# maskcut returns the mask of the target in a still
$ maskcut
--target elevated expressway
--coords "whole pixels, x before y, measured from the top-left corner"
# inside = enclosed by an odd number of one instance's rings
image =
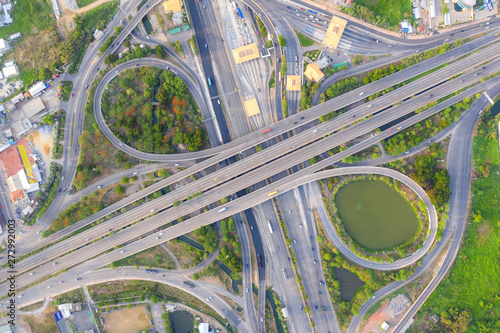
[[[283,157],[238,177],[236,181],[229,181],[216,187],[217,191],[207,191],[201,197],[185,202],[178,207],[171,208],[166,212],[148,218],[147,222],[136,224],[106,238],[105,242],[96,242],[62,257],[56,265],[45,264],[39,269],[45,274],[51,274],[95,256],[104,251],[138,237],[143,234],[154,230],[179,217],[206,206],[225,196],[247,187],[259,180],[267,178],[280,171],[296,165],[298,161],[306,160],[342,143],[354,139],[363,133],[367,133],[416,109],[431,102],[429,99],[416,98],[370,118],[309,145],[306,149],[291,152]],[[86,243],[85,238],[91,236],[91,240],[108,233],[108,227],[117,230],[138,219],[137,215],[141,214],[145,215],[150,214],[151,204],[157,204],[162,201],[162,207],[167,207],[176,200],[181,200],[204,186],[214,186],[212,177],[220,176],[220,182],[231,177],[231,169],[238,168],[241,173],[245,171],[244,164],[258,158],[263,164],[276,158],[276,149],[281,154],[290,152],[282,145],[303,144],[304,139],[314,141],[319,140],[318,132],[327,134],[323,130],[334,125],[333,123],[324,123],[312,129],[262,151],[211,175],[200,179],[160,198],[99,225],[30,257],[20,262],[17,268],[19,272],[25,271]],[[251,193],[218,208],[230,207],[221,213],[213,210],[190,219],[180,224],[167,228],[170,239],[231,215],[238,211],[251,207],[260,202],[267,200],[266,196],[270,189],[280,192],[286,191],[293,185],[294,180],[339,161],[345,157],[362,150],[400,131],[394,127],[392,132],[386,131],[346,150],[287,177],[260,190]],[[485,89],[487,81],[445,101],[437,107],[432,108],[402,122],[398,128],[403,129],[457,102],[466,97]],[[467,85],[476,78],[472,72],[461,77],[463,82],[458,84],[454,80],[441,85],[438,92],[433,91],[435,98],[439,99]],[[383,269],[400,268],[410,264],[422,256],[424,251],[396,262],[391,266]],[[338,117],[338,122],[352,117],[355,111],[360,118],[370,113],[365,110],[372,109],[375,105],[371,108],[359,107]],[[23,275],[19,277],[19,284],[24,285],[35,281],[40,278],[39,274],[31,276]],[[149,240],[146,247],[150,247],[166,240],[162,237],[158,240]],[[483,74],[491,74],[495,72],[496,59]],[[379,99],[393,99],[390,92]],[[406,87],[415,91],[411,83],[402,88],[397,89],[394,93]],[[260,201],[251,198],[262,193]],[[137,218],[124,217],[129,213]],[[241,206],[234,206],[241,201]],[[5,291],[0,287],[0,293]],[[421,79],[414,82],[418,84]]]
[[[127,198],[107,208],[91,217],[80,222],[53,235],[45,240],[45,244],[59,240],[68,235],[72,232],[101,218],[114,211],[118,210],[143,197],[166,186],[173,184],[182,179],[187,177],[191,174],[204,169],[218,162],[231,156],[237,152],[240,147],[232,151],[230,150],[220,155],[199,163],[191,168],[178,173],[164,180],[153,185],[147,189],[134,194]],[[420,80],[416,81],[378,99],[374,102],[372,107],[368,109],[362,108],[363,114],[368,115],[382,109],[414,94],[441,80],[439,77],[444,74],[448,77],[452,75],[449,73],[453,70],[453,66],[462,67],[462,62],[450,65],[446,68],[431,74]],[[145,217],[150,214],[151,209],[160,209],[165,207],[163,198],[158,199],[136,208],[120,216],[121,223],[117,224],[111,221],[106,222],[106,225],[113,226],[113,230],[120,228],[127,224],[125,221],[134,221]],[[263,161],[261,157],[261,153],[255,154],[254,160],[257,159],[257,165],[264,163],[281,154],[290,152],[293,149],[289,147],[294,143],[301,144],[306,144],[302,140],[306,135],[302,133],[290,139],[286,145],[282,143],[265,150],[267,152],[274,151],[278,155],[270,156]],[[307,142],[311,142],[320,138],[325,134],[330,133],[347,125],[356,119],[351,116],[357,112],[359,108],[336,119],[335,122],[338,126],[328,129],[328,133],[320,133],[316,134],[310,130],[307,135],[309,138]],[[323,108],[323,113],[332,110],[328,108],[328,104],[339,101],[336,107],[341,107],[350,104],[359,97],[358,91],[362,89],[368,90],[370,84],[347,95],[343,102],[338,98],[303,112],[304,116],[312,111]],[[219,175],[228,177],[226,178],[220,178],[219,183],[224,179],[231,178],[230,170],[235,170],[226,168],[217,174],[211,175],[215,177]],[[185,193],[174,191],[178,194],[175,199],[182,200],[198,190],[191,190],[194,192],[185,191]],[[99,233],[94,234],[86,234],[87,236],[77,240],[75,244],[79,244],[83,243],[86,238],[92,238],[99,237]],[[213,181],[209,181],[201,179],[195,183],[201,186],[196,189],[202,189],[200,181],[203,181],[208,187],[212,186]],[[290,121],[287,119],[282,122],[291,122],[299,116],[292,116]],[[260,143],[258,139],[253,142],[248,141],[249,145]],[[103,233],[101,234],[106,234],[108,229],[101,225]],[[469,59],[474,63],[473,55],[463,60]],[[242,169],[233,174],[236,175],[246,170]],[[413,75],[419,74],[419,68],[415,68],[416,70]],[[328,125],[323,124],[321,129],[327,128]],[[363,115],[359,113],[357,119],[360,119]],[[346,101],[348,95],[350,95],[351,100]],[[469,81],[465,80],[463,84],[468,84]],[[250,163],[249,170],[254,166]],[[249,159],[244,159],[246,165]],[[69,248],[76,248],[76,245],[74,245]],[[386,99],[387,103],[381,104]],[[260,131],[256,136],[261,136]],[[421,67],[421,71],[427,68]],[[55,251],[52,256],[57,255]],[[321,113],[316,112],[316,116]],[[21,263],[18,268],[22,268]],[[290,145],[283,150],[288,144]],[[39,262],[33,261],[34,264]]]

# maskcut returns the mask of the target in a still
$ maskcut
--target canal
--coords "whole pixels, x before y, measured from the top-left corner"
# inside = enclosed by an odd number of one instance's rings
[[[374,250],[387,249],[403,243],[411,238],[417,231],[419,222],[412,208],[402,196],[392,187],[379,180],[363,180],[350,183],[343,186],[336,195],[336,202],[339,214],[345,226],[351,237],[364,247]]]

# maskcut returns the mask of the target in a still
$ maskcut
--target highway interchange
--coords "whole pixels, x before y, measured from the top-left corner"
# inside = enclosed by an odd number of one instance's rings
[[[316,310],[312,310],[312,318],[319,332],[338,331],[338,324],[326,288],[324,293],[318,294],[319,281],[324,280],[318,257],[314,220],[311,214],[311,198],[316,197],[314,207],[321,206],[314,180],[337,175],[373,173],[385,174],[408,184],[426,203],[431,221],[429,233],[424,246],[412,256],[390,263],[376,263],[357,257],[340,240],[321,209],[317,209],[329,236],[342,253],[357,264],[375,269],[389,270],[404,267],[423,257],[433,244],[437,225],[435,210],[423,190],[407,177],[392,170],[369,167],[353,167],[317,172],[392,135],[469,96],[488,89],[496,96],[495,79],[478,84],[428,110],[403,121],[390,133],[385,131],[316,164],[307,166],[307,160],[343,143],[375,130],[403,115],[466,87],[495,72],[498,64],[499,45],[495,44],[460,60],[456,59],[497,41],[492,32],[471,42],[310,109],[297,113],[301,95],[288,93],[290,116],[283,120],[278,97],[282,92],[275,94],[274,113],[268,89],[258,102],[270,104],[261,122],[252,123],[253,132],[243,111],[239,93],[242,85],[234,75],[236,71],[220,35],[215,10],[208,1],[203,15],[201,6],[190,0],[191,14],[194,22],[205,75],[214,77],[216,83],[208,88],[211,106],[206,103],[206,83],[177,56],[175,63],[151,59],[136,59],[114,67],[97,85],[94,106],[99,127],[116,147],[137,158],[189,167],[135,194],[68,228],[25,248],[31,250],[56,241],[60,242],[18,263],[16,268],[19,273],[33,271],[33,275],[23,274],[18,277],[18,289],[68,267],[68,271],[25,291],[21,302],[28,304],[46,296],[48,285],[56,280],[74,281],[75,277],[140,251],[224,218],[254,209],[255,217],[248,218],[259,230],[250,229],[238,224],[244,264],[243,275],[244,286],[251,286],[251,247],[247,232],[251,232],[253,241],[262,239],[266,266],[259,270],[259,295],[257,316],[252,296],[238,301],[246,307],[244,321],[221,299],[208,303],[241,332],[264,331],[261,294],[266,280],[271,281],[290,313],[289,328],[296,333],[312,331],[310,320],[301,308],[303,300],[295,280],[294,269],[286,258],[289,254],[277,219],[280,213],[286,225],[298,263],[297,267],[311,305],[326,306],[326,315]],[[213,148],[198,152],[179,155],[157,155],[140,152],[119,142],[108,129],[100,115],[100,98],[107,83],[119,72],[127,68],[152,65],[162,68],[173,67],[188,86],[206,119],[212,118],[207,125]],[[75,85],[81,88],[72,106],[76,112],[67,112],[65,143],[64,160],[64,187],[69,188],[75,173],[79,152],[78,138],[82,130],[84,106],[86,102],[85,87],[95,78],[105,56],[114,52],[146,13],[158,0],[152,0],[135,13],[116,40],[115,44],[96,60],[97,46],[90,48],[83,60]],[[449,268],[458,250],[467,213],[463,203],[468,201],[468,179],[470,172],[471,137],[479,115],[470,111],[468,121],[461,122],[456,131],[462,134],[459,141],[452,139],[448,165],[452,179],[452,193],[459,193],[460,198],[452,195],[450,209],[460,211],[454,217],[440,249],[445,246],[447,238],[453,239],[446,260],[436,278],[437,284]],[[300,48],[288,23],[292,18],[280,2],[263,1],[248,5],[268,24],[272,24],[269,17],[277,17],[271,30],[276,41],[279,32],[287,37],[287,58],[302,64]],[[72,232],[130,204],[166,186],[173,185],[192,174],[201,172],[232,158],[231,163],[221,169],[154,200],[141,205],[67,240],[61,240]],[[329,123],[317,124],[319,116],[359,101],[370,95],[451,61],[448,66],[349,111]],[[383,39],[395,43],[394,50],[399,47],[423,50],[443,43],[443,36],[433,36],[420,42],[382,35],[372,50],[348,32],[345,38],[371,52],[385,45]],[[162,236],[157,236],[165,223],[217,202],[220,198],[253,187],[253,192],[174,226],[169,225]],[[123,268],[121,275],[101,270],[87,282],[126,278],[153,279],[145,274]],[[42,220],[47,226],[65,204],[66,196],[58,196]],[[116,14],[109,26],[119,25],[133,9],[132,5]],[[167,283],[183,288],[180,281],[186,276],[175,278],[175,273],[163,272],[169,277]],[[182,201],[199,190],[205,191],[202,196],[173,207],[174,201]],[[51,290],[51,294],[61,293],[79,285],[70,283]],[[383,295],[382,290],[362,308],[363,312]],[[187,290],[203,300],[210,291]],[[470,26],[456,36],[481,30],[476,26]],[[277,191],[275,205],[268,199],[270,191]],[[411,309],[413,315],[432,289]],[[359,323],[359,317],[355,317],[351,325],[353,333]],[[253,148],[260,143],[266,148],[257,153]],[[6,284],[1,284],[0,295],[6,295]],[[125,244],[121,249],[99,255],[103,252]],[[482,98],[474,107],[484,107],[485,103]],[[4,269],[0,274],[2,282],[7,277]],[[480,68],[478,64],[489,60],[490,64]],[[224,102],[226,114],[218,102],[219,98]],[[271,223],[274,232],[270,235],[267,223]],[[211,117],[210,108],[215,111],[217,120]],[[283,16],[272,14],[273,9],[280,11]],[[397,102],[408,99],[403,105],[394,106]],[[366,29],[355,24],[350,22],[353,28]],[[109,36],[113,29],[106,29],[105,36]],[[355,49],[346,48],[347,52],[358,53]],[[285,138],[280,142],[274,139],[281,135]],[[115,233],[99,240],[111,230]],[[248,77],[253,68],[245,68]],[[294,130],[295,135],[287,136],[289,130]],[[146,218],[147,227],[144,222],[132,223]],[[294,74],[293,63],[288,72]],[[303,25],[294,25],[300,32]],[[277,72],[281,65],[275,61]],[[272,130],[262,133],[264,127]],[[117,179],[115,175],[107,184]],[[306,124],[307,130],[299,129]]]

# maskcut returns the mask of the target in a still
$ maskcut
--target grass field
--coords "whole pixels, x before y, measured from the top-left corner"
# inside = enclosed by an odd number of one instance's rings
[[[365,7],[372,11],[375,15],[381,17],[385,18],[388,23],[393,26],[399,24],[403,18],[412,17],[412,8],[410,0],[355,0],[353,3],[357,5]]]
[[[498,207],[498,202],[500,194],[499,155],[499,146],[497,129],[498,121],[498,115],[496,119],[485,120],[478,128],[479,135],[474,138],[473,153],[473,160],[475,164],[475,178],[471,189],[474,196],[471,201],[470,214],[470,224],[465,234],[463,244],[448,278],[441,283],[424,305],[423,310],[419,317],[428,316],[434,313],[451,317],[449,313],[455,309],[469,312],[471,316],[471,321],[466,332],[498,332],[500,328],[500,278],[500,259],[498,252],[500,245],[500,213]]]
[[[0,29],[0,38],[8,39],[9,35],[19,32],[24,36],[22,38],[31,35],[35,35],[41,31],[48,29],[53,26],[54,22],[50,0],[17,0],[17,4],[13,4],[13,8],[11,15],[13,23]]]
[[[30,327],[32,332],[41,333],[48,333],[59,332],[55,322],[53,318],[53,314],[57,311],[57,307],[51,303],[40,316],[22,316],[22,317]]]
[[[122,309],[115,311],[107,313],[102,314],[108,333],[133,333],[146,330],[152,327],[149,320],[146,308],[146,306],[137,306],[129,309]]]
[[[98,0],[77,0],[77,4],[79,8],[82,8],[93,3]]]
[[[303,47],[312,46],[314,43],[314,41],[308,37],[297,31],[296,32],[297,36],[299,40],[301,46]]]
[[[151,267],[165,269],[170,270],[176,268],[174,263],[172,259],[165,250],[158,245],[152,248],[147,249],[143,251],[128,257],[115,262],[116,266],[134,266],[136,265],[144,267]]]

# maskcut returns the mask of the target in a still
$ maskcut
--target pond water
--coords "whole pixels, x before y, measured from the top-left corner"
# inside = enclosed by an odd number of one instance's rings
[[[418,220],[412,208],[400,194],[393,188],[378,180],[363,180],[350,183],[342,187],[336,195],[336,200],[339,213],[345,226],[351,237],[364,247],[375,250],[390,248],[409,240],[416,232],[418,228]]]
[[[174,333],[190,333],[192,330],[194,326],[193,325],[193,316],[187,311],[181,310],[179,311],[175,311],[170,313],[170,316]]]
[[[342,267],[335,267],[334,270],[336,278],[339,282],[340,294],[341,298],[346,301],[351,301],[355,294],[358,289],[364,285],[364,282],[359,279],[358,276],[352,273],[348,270]]]

